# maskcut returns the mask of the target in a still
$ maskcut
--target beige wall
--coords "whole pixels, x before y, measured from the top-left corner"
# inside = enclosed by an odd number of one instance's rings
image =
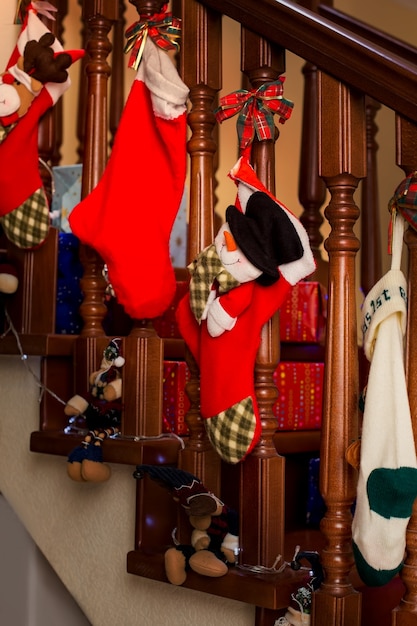
[[[0,356],[0,375],[2,399],[0,413],[0,489],[94,626],[153,626],[157,624],[173,626],[211,626],[216,623],[231,626],[248,626],[253,624],[254,610],[252,606],[220,599],[126,574],[126,553],[133,548],[134,530],[135,486],[131,467],[114,466],[112,479],[104,485],[86,485],[70,482],[66,475],[66,459],[29,453],[30,432],[38,428],[38,389],[32,374],[28,372],[20,358]],[[300,80],[301,61],[293,55],[288,55],[285,95],[296,103],[292,119],[280,128],[281,136],[277,145],[278,156],[277,195],[295,212],[299,211],[297,198],[298,178],[298,161],[296,152],[300,142],[302,84]],[[361,0],[344,0],[336,3],[338,7],[370,20],[375,24],[413,42],[416,13],[405,6],[382,0],[365,3]],[[383,133],[379,139],[381,160],[384,170],[381,192],[381,206],[386,204],[401,173],[395,170],[392,150],[394,131],[391,115],[383,111],[380,116]],[[0,5],[0,65],[4,65],[13,46],[18,30],[12,23],[16,0],[3,0]],[[231,153],[221,153],[218,191],[223,206],[234,199],[234,186],[225,176],[237,157],[232,149]],[[235,35],[229,35],[225,44],[225,58],[229,65],[230,91],[239,87],[231,64],[240,62],[235,57]],[[76,134],[69,121],[66,125],[66,143]],[[64,161],[71,164],[75,157],[74,148],[68,148]],[[69,0],[70,16],[79,10],[77,0]],[[66,112],[73,120],[75,107],[65,100]],[[233,147],[234,120],[227,123]],[[38,359],[29,359],[35,373],[39,367]],[[76,68],[72,72],[76,84]],[[68,47],[75,45],[68,39]],[[389,123],[385,128],[385,117]]]

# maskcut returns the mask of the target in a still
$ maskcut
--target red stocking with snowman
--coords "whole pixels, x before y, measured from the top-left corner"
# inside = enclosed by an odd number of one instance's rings
[[[226,209],[226,222],[220,229],[213,244],[201,252],[189,268],[191,275],[190,290],[180,303],[177,312],[177,319],[181,333],[200,369],[200,409],[210,441],[221,457],[229,463],[238,463],[254,448],[261,434],[261,425],[255,393],[254,366],[263,326],[279,308],[291,287],[314,271],[315,263],[306,231],[298,219],[265,188],[256,176],[246,157],[242,157],[230,173],[238,188],[236,203]]]

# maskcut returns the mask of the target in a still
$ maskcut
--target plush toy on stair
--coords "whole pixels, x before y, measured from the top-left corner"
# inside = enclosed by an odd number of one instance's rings
[[[223,460],[232,463],[240,462],[254,447],[260,438],[261,428],[255,393],[254,366],[263,326],[279,308],[291,287],[314,271],[315,263],[306,231],[299,220],[262,185],[248,161],[242,157],[230,174],[237,184],[238,192],[236,203],[226,209],[226,222],[220,229],[211,245],[204,249],[189,266],[191,276],[190,289],[177,308],[177,321],[181,333],[200,369],[200,409],[209,439]]]
[[[4,294],[11,295],[17,291],[19,282],[18,278],[18,274],[16,269],[14,265],[6,261],[0,261],[0,294]]]
[[[239,550],[239,525],[237,512],[232,508],[226,505],[207,489],[197,477],[190,473],[176,468],[145,465],[138,465],[134,474],[135,478],[142,478],[145,474],[168,489],[176,502],[180,504],[187,514],[192,531],[190,542],[184,544],[175,540],[175,545],[167,550],[165,554],[165,572],[170,583],[176,585],[183,585],[187,578],[187,573],[191,570],[201,575],[216,578],[226,575],[230,567],[235,564]]]
[[[119,433],[122,407],[122,381],[119,369],[124,365],[125,361],[120,354],[117,339],[112,339],[103,353],[100,369],[90,374],[90,391],[85,397],[78,395],[73,396],[65,405],[64,412],[68,417],[73,418],[83,416],[87,427],[89,431],[82,443],[73,450],[68,457],[67,472],[72,480],[80,482],[104,482],[110,478],[111,471],[109,466],[103,462],[102,447],[103,440]]]
[[[79,50],[64,52],[60,43],[39,18],[38,13],[49,14],[45,6],[52,10],[57,10],[47,2],[43,3],[32,2],[29,5],[16,46],[10,58],[5,71],[0,77],[0,160],[2,164],[0,171],[0,221],[4,232],[8,239],[21,248],[33,248],[42,244],[48,235],[50,222],[49,213],[49,205],[39,171],[38,136],[38,122],[47,110],[53,106],[70,86],[70,79],[67,71],[72,63],[83,56],[84,50]]]

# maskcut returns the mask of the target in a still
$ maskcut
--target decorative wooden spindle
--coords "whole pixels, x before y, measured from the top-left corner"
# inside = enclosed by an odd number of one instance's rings
[[[126,362],[124,369],[124,375],[122,431],[124,436],[132,437],[151,436],[159,436],[162,431],[162,394],[163,372],[163,342],[156,333],[150,320],[134,320],[132,330],[123,342],[123,351]],[[113,140],[124,105],[124,75],[123,34],[124,22],[123,18],[124,8],[123,3],[119,0],[115,0],[114,4],[117,10],[117,18],[113,40],[114,48],[112,58],[112,66],[116,69],[112,79],[110,122]],[[163,3],[159,1],[153,2],[137,0],[129,0],[135,7],[141,20],[161,11]]]
[[[60,153],[63,137],[63,102],[61,97],[58,102],[46,112],[39,122],[38,135],[38,146],[40,161],[40,171],[45,190],[50,201],[52,200],[53,186],[51,167],[59,164],[61,156]],[[68,4],[67,0],[54,0],[53,4],[58,10],[54,12],[55,20],[50,20],[43,16],[40,17],[47,27],[61,43],[63,38],[63,22],[68,10]]]
[[[217,147],[213,137],[216,121],[213,113],[214,103],[221,86],[221,15],[205,8],[193,0],[174,0],[173,5],[173,15],[182,18],[182,41],[187,41],[187,53],[180,47],[180,71],[183,79],[189,88],[191,106],[188,118],[191,134],[187,147],[190,157],[189,188],[188,261],[192,261],[203,248],[212,243],[214,235],[214,221],[215,157]],[[191,406],[186,418],[190,431],[190,437],[185,448],[180,455],[180,465],[185,469],[199,476],[206,486],[216,493],[220,492],[220,459],[208,440],[199,410],[199,384],[198,369],[187,350],[187,360],[190,366],[191,378],[187,386]]]
[[[347,446],[358,437],[358,363],[356,310],[355,259],[360,244],[353,230],[360,213],[352,198],[360,180],[366,173],[366,141],[364,98],[350,91],[346,86],[325,74],[318,72],[318,81],[320,152],[319,157],[319,173],[323,178],[332,198],[325,211],[332,230],[324,245],[329,255],[329,290],[324,385],[320,480],[321,491],[328,509],[320,527],[327,543],[322,552],[322,563],[325,570],[325,581],[315,595],[313,603],[313,626],[320,626],[324,623],[346,626],[360,626],[361,595],[355,592],[349,580],[349,575],[353,565],[351,528],[352,518],[351,509],[356,493],[356,472],[345,460]]]
[[[87,54],[78,62],[81,64],[80,71],[78,93],[78,97],[77,134],[78,143],[77,150],[79,158],[79,162],[83,162],[85,146],[86,116],[88,93],[88,83],[86,79],[86,66],[88,62],[88,58],[87,45],[89,33],[86,21],[82,19],[80,32],[82,44],[82,48],[86,50]],[[82,7],[84,3],[84,0],[78,0],[79,5]]]
[[[323,237],[320,231],[323,222],[323,218],[320,210],[326,200],[326,186],[318,174],[318,135],[317,126],[318,122],[317,109],[317,67],[307,62],[303,67],[304,83],[303,116],[299,179],[299,189],[298,196],[303,209],[300,220],[306,229],[317,266],[314,277],[323,284],[327,284],[327,262],[322,258],[321,248]]]
[[[377,156],[378,146],[376,139],[378,128],[375,122],[376,115],[381,105],[371,98],[366,97],[366,106],[367,158],[367,175],[362,182],[361,206],[361,240],[365,242],[372,242],[372,245],[361,246],[361,284],[364,294],[367,294],[370,290],[382,276],[382,250],[380,233],[381,229],[380,210],[378,190],[378,175]]]
[[[260,347],[257,354],[255,370],[255,381],[256,393],[262,427],[261,439],[250,456],[240,466],[240,514],[242,557],[246,563],[271,567],[277,555],[284,553],[284,511],[285,481],[285,459],[277,454],[272,437],[276,429],[276,419],[273,414],[272,407],[277,397],[277,391],[272,377],[279,358],[279,315],[275,314],[262,330]],[[285,70],[285,51],[271,45],[265,40],[246,29],[242,29],[242,48],[241,69],[247,77],[252,88],[256,89],[268,82],[276,80]],[[274,140],[253,143],[251,156],[254,167],[260,180],[273,194],[275,190],[275,173],[274,142],[278,134],[277,129]],[[255,519],[252,512],[252,502],[257,502],[258,512]]]
[[[145,19],[157,13],[161,12],[162,7],[167,3],[160,0],[128,0],[136,9],[140,18],[141,19]]]
[[[86,67],[88,86],[86,117],[85,147],[83,163],[82,197],[86,196],[98,183],[107,163],[108,152],[107,131],[107,87],[111,69],[106,60],[112,49],[108,36],[112,24],[118,17],[118,6],[114,3],[107,3],[103,8],[103,3],[98,0],[86,0],[83,5],[83,18],[88,27],[89,33],[86,48],[88,56]],[[86,245],[80,246],[80,255],[84,268],[84,274],[81,280],[81,286],[84,296],[80,311],[84,323],[81,335],[87,337],[99,336],[104,334],[102,323],[107,311],[104,302],[104,294],[106,287],[106,282],[102,274],[103,264],[98,254]]]
[[[365,297],[382,276],[382,264],[381,225],[378,186],[378,171],[377,156],[378,146],[376,139],[378,128],[375,122],[376,114],[381,107],[379,103],[367,96],[365,100],[366,105],[367,169],[367,175],[362,182],[361,187],[361,233],[360,237],[362,242],[372,242],[372,245],[361,245],[360,280],[360,286]],[[359,370],[360,390],[364,389],[367,383],[370,364],[363,350],[359,350]]]
[[[417,437],[417,386],[414,373],[417,366],[417,354],[416,333],[411,330],[416,328],[417,320],[417,234],[410,226],[405,232],[405,241],[408,248],[408,330],[406,340],[406,366],[408,393],[413,426],[414,437],[415,441]],[[412,516],[408,525],[406,537],[407,553],[405,564],[400,574],[406,589],[402,602],[393,612],[392,621],[393,626],[413,626],[416,622],[417,590],[417,502],[415,502]],[[407,176],[417,169],[417,125],[397,115],[396,126],[397,162]]]
[[[124,40],[125,18],[124,20],[125,5],[124,0],[119,0],[119,16],[113,28],[113,42],[112,65],[112,72],[110,84],[110,100],[109,125],[111,136],[111,144],[113,144],[114,139],[123,109],[125,100],[124,96],[125,64],[125,56],[123,52],[124,44]]]

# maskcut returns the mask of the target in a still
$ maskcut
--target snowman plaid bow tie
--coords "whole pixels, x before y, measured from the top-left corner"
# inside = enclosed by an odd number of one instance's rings
[[[201,321],[209,296],[214,281],[217,280],[219,287],[219,293],[226,293],[241,284],[224,268],[213,243],[201,252],[193,262],[189,264],[188,268],[192,277],[190,283],[190,306],[198,322]]]
[[[279,114],[279,122],[284,123],[291,115],[294,103],[283,98],[283,84],[286,77],[281,77],[276,81],[262,85],[258,89],[249,91],[245,90],[238,90],[220,99],[220,105],[215,111],[216,120],[220,123],[238,113],[237,126],[240,147],[241,151],[248,147],[253,141],[255,133],[259,141],[274,138],[274,114]]]

